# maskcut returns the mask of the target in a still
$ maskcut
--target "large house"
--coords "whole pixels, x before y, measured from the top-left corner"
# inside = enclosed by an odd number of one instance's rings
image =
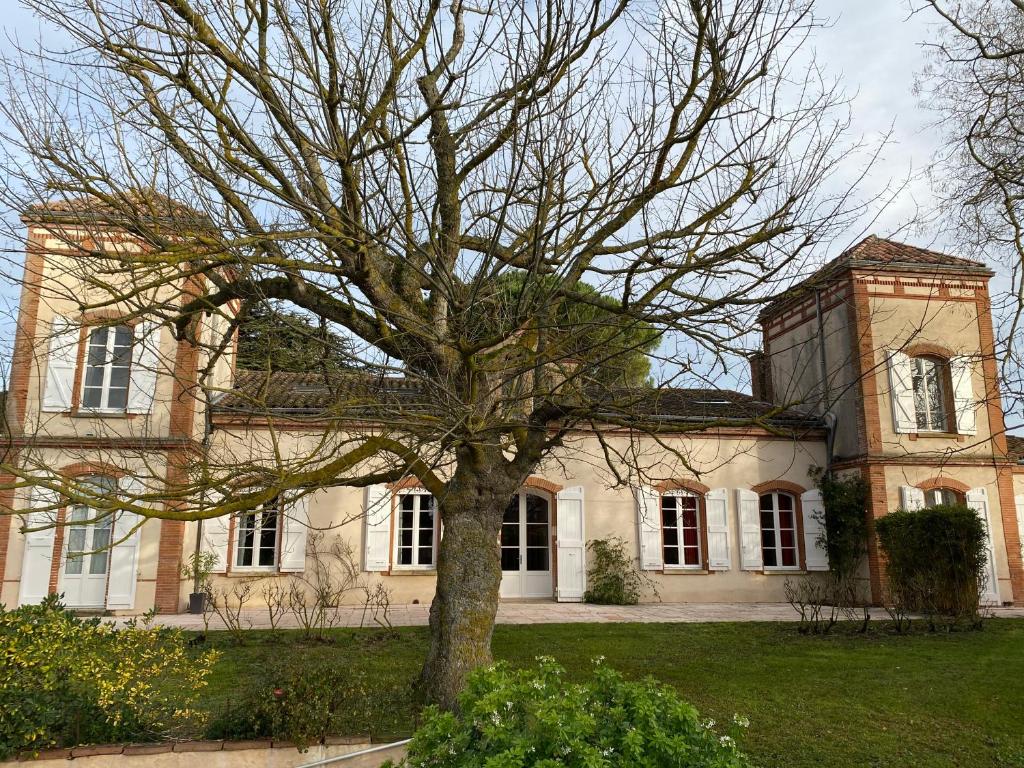
[[[661,389],[650,396],[646,415],[666,425],[659,438],[688,455],[688,470],[659,456],[658,444],[619,425],[603,434],[607,441],[637,442],[653,464],[666,468],[657,484],[622,487],[609,484],[594,435],[581,431],[558,458],[529,479],[508,508],[500,539],[503,599],[580,601],[586,588],[586,541],[618,535],[627,543],[665,601],[779,601],[787,580],[827,568],[827,557],[818,545],[820,497],[809,474],[815,466],[862,474],[870,487],[868,519],[954,500],[966,502],[983,517],[989,532],[987,600],[993,603],[1024,603],[1021,539],[1024,526],[1024,474],[1018,443],[1004,433],[988,287],[992,272],[979,263],[870,236],[766,307],[762,313],[763,351],[751,360],[753,395],[717,390]],[[95,293],[91,269],[100,261],[73,247],[90,237],[89,250],[133,248],[132,240],[112,225],[99,235],[81,227],[83,209],[68,204],[37,207],[26,213],[25,271],[7,405],[9,448],[24,466],[159,497],[161,484],[175,482],[200,446],[230,457],[261,451],[271,442],[282,454],[299,455],[319,442],[325,428],[321,414],[331,395],[316,376],[235,371],[229,348],[210,375],[219,396],[208,402],[193,387],[205,353],[135,311],[131,292],[102,311],[83,314],[79,306]],[[0,516],[0,604],[36,603],[49,593],[62,593],[69,607],[125,613],[184,611],[192,585],[181,573],[182,562],[197,548],[216,554],[215,581],[222,586],[244,578],[286,579],[309,568],[310,530],[327,530],[349,542],[368,581],[385,582],[395,603],[431,600],[440,527],[431,495],[411,481],[388,485],[326,488],[282,509],[276,504],[205,522],[150,519],[140,526],[128,512],[91,523],[93,511],[75,504],[51,513],[54,496],[40,486],[5,492],[0,505],[18,514]],[[873,540],[864,576],[874,602],[884,599],[884,562]],[[215,338],[224,328],[213,319],[201,331]]]

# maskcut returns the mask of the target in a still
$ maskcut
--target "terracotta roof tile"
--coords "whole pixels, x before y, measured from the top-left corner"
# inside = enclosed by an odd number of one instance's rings
[[[1024,436],[1020,436],[1007,434],[1006,437],[1009,457],[1016,462],[1024,462]]]
[[[23,218],[31,220],[79,220],[102,221],[127,219],[126,210],[142,219],[170,220],[180,222],[208,223],[207,217],[195,209],[153,190],[137,190],[123,193],[119,196],[121,203],[111,204],[93,195],[52,199],[29,206],[23,213]]]
[[[325,376],[321,373],[302,373],[238,371],[235,390],[222,397],[213,408],[219,414],[245,416],[270,412],[308,418],[386,419],[399,408],[404,412],[428,413],[439,408],[415,383],[400,377],[382,377],[359,372],[344,372]],[[795,429],[817,428],[823,426],[819,418],[794,409],[787,410],[756,400],[747,394],[721,389],[659,388],[646,393],[632,392],[620,398],[608,397],[607,402],[629,402],[628,407],[597,409],[596,418],[612,420],[698,424],[711,423],[747,423],[758,420],[772,427]]]
[[[760,314],[762,321],[793,301],[802,297],[809,291],[831,283],[834,278],[848,269],[891,271],[925,271],[939,274],[949,272],[989,277],[995,274],[982,262],[957,257],[931,250],[870,235],[845,251],[841,255],[825,264],[811,275],[788,289],[770,302]]]

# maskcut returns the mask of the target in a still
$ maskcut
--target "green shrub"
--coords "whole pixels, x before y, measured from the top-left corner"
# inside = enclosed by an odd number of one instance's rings
[[[284,660],[269,670],[247,690],[228,704],[209,724],[205,735],[211,739],[245,739],[268,738],[290,741],[303,749],[332,735],[355,736],[385,731],[394,714],[405,711],[404,702],[410,694],[409,686],[378,677],[372,678],[336,663]]]
[[[472,673],[460,700],[459,714],[427,708],[424,725],[415,732],[403,768],[477,768],[482,765],[495,768],[589,768],[627,766],[686,766],[690,768],[739,768],[751,765],[737,747],[733,736],[715,734],[709,722],[702,722],[695,708],[680,700],[675,690],[649,679],[642,682],[627,682],[617,673],[599,663],[592,678],[583,684],[568,684],[563,671],[552,659],[540,658],[538,668],[515,671],[504,663]]]
[[[620,537],[611,537],[607,539],[598,539],[589,541],[587,546],[591,553],[591,563],[587,573],[588,588],[584,595],[584,600],[589,603],[609,605],[630,605],[637,604],[644,591],[650,591],[657,597],[657,591],[653,581],[644,573],[637,568],[633,557],[626,552],[625,542]]]
[[[962,505],[944,505],[910,512],[899,510],[876,521],[876,529],[887,560],[887,575],[892,600],[903,609],[925,613],[934,628],[935,617],[944,616],[956,623],[965,621],[976,625],[979,615],[979,594],[985,574],[987,541],[984,525],[974,510]]]
[[[65,610],[54,596],[40,604],[9,611],[0,606],[0,759],[19,752],[86,743],[154,740],[171,737],[203,716],[193,709],[217,654],[212,652],[189,654],[182,632],[131,622],[122,629],[96,619],[82,619]]]

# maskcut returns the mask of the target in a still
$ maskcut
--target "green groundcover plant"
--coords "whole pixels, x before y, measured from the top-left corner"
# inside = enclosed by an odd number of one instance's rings
[[[712,721],[701,720],[696,709],[680,699],[674,690],[651,679],[632,683],[598,661],[592,678],[581,684],[568,684],[563,669],[548,657],[540,657],[535,668],[515,670],[503,663],[473,673],[460,699],[458,714],[427,707],[424,723],[415,734],[400,768],[591,768],[629,766],[685,766],[689,768],[746,768],[751,765],[737,745],[735,731],[748,724],[742,717],[734,716],[733,734],[717,734]]]
[[[0,606],[0,758],[52,747],[91,743],[160,740],[190,729],[203,715],[195,708],[216,657],[216,652],[190,653],[183,632],[132,621],[120,629],[96,619],[81,619],[63,608],[54,595],[41,604],[8,610]]]

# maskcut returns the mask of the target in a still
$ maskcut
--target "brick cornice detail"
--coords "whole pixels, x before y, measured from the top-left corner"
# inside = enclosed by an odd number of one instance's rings
[[[122,469],[110,464],[98,461],[88,461],[84,462],[78,462],[65,466],[58,471],[63,477],[72,478],[87,475],[102,475],[112,477],[119,479],[125,476],[126,472]]]
[[[784,492],[792,494],[797,497],[806,492],[807,489],[793,482],[784,480],[772,480],[752,486],[751,490],[760,495],[771,492]]]
[[[968,485],[964,483],[948,477],[934,477],[918,483],[915,487],[923,491],[942,489],[949,489],[965,495],[970,489]]]
[[[544,491],[554,496],[561,491],[564,486],[560,485],[536,476],[529,476],[523,483],[523,488],[527,488]]]
[[[662,494],[678,490],[688,491],[700,496],[706,495],[710,491],[709,487],[695,480],[683,479],[675,479],[665,481],[654,486],[655,490]]]
[[[916,342],[906,346],[903,350],[904,353],[911,357],[932,356],[941,358],[948,361],[956,354],[949,349],[939,344],[928,342]]]

